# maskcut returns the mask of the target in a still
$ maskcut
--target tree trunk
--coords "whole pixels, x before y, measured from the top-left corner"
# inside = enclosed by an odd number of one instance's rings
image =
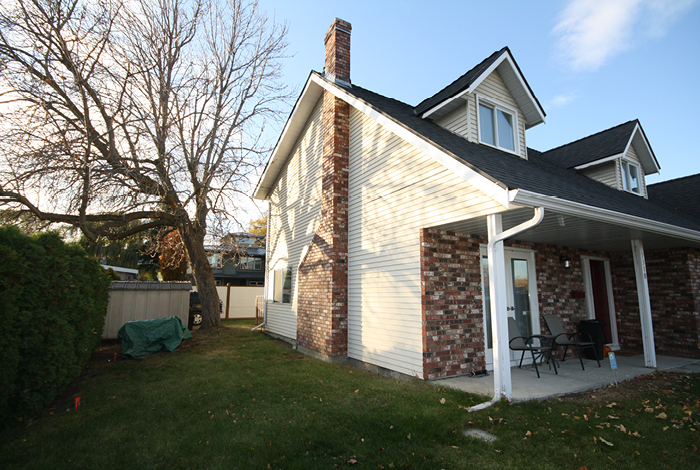
[[[205,329],[221,328],[221,324],[218,292],[217,291],[213,274],[204,246],[204,234],[190,227],[186,226],[181,229],[181,234],[184,242],[187,249],[202,308],[202,321],[200,329]]]

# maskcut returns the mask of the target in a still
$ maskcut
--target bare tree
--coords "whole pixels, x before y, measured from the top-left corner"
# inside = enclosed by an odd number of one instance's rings
[[[16,0],[0,4],[0,210],[30,213],[39,220],[78,226],[89,239],[119,239],[145,230],[177,228],[182,236],[202,301],[203,328],[220,327],[218,297],[204,245],[206,235],[236,216],[237,207],[250,190],[249,179],[270,149],[264,145],[264,121],[279,118],[291,93],[280,84],[281,60],[284,56],[286,26],[270,22],[254,0]]]

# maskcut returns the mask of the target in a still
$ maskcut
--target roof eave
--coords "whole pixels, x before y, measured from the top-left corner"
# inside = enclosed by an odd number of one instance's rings
[[[595,220],[627,227],[631,229],[640,230],[667,236],[684,239],[695,242],[700,242],[700,232],[695,230],[649,219],[571,201],[557,197],[520,189],[510,190],[510,200],[514,205],[543,207],[557,213]]]
[[[268,199],[270,191],[273,187],[287,159],[315,106],[322,95],[323,89],[312,78],[315,72],[311,71],[303,90],[293,108],[263,173],[260,178],[253,194],[254,199],[263,200]]]
[[[502,78],[524,115],[527,129],[544,122],[546,114],[528,84],[508,48],[505,48],[502,54],[498,57],[476,77],[472,80],[467,88],[446,99],[420,115],[424,119],[430,117],[434,119],[454,108],[457,101],[461,99],[466,95],[473,92],[494,70],[498,70]]]

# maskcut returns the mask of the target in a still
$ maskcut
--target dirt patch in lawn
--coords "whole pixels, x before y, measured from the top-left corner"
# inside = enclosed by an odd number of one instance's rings
[[[612,401],[624,398],[631,398],[633,399],[639,395],[650,393],[657,393],[661,395],[669,395],[679,388],[688,389],[687,380],[688,374],[684,374],[666,371],[658,371],[653,373],[636,377],[619,383],[619,387],[612,385],[600,388],[572,394],[561,397],[561,401],[576,401],[590,399],[594,399],[606,401]]]

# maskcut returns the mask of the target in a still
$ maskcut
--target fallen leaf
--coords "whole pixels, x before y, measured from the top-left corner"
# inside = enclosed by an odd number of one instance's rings
[[[441,404],[445,404],[446,401],[445,398],[441,398],[440,401]]]
[[[528,430],[525,435],[527,437],[533,436],[532,435],[532,433]]]
[[[459,449],[459,447],[457,446],[452,446],[453,449]]]
[[[411,434],[409,433],[407,437],[408,440],[411,440]]]
[[[599,440],[605,444],[613,448],[614,444],[608,441],[601,437],[599,437]]]
[[[663,412],[660,413],[655,417],[659,419],[665,419],[663,420],[667,419],[667,415]]]
[[[612,408],[618,404],[614,402],[612,403],[611,403],[607,405],[606,406],[606,407],[611,408]]]
[[[351,459],[347,461],[348,464],[353,465],[357,463],[357,460],[355,459]]]
[[[616,424],[615,428],[622,432],[627,432],[627,431],[624,425],[621,425],[617,426]]]

